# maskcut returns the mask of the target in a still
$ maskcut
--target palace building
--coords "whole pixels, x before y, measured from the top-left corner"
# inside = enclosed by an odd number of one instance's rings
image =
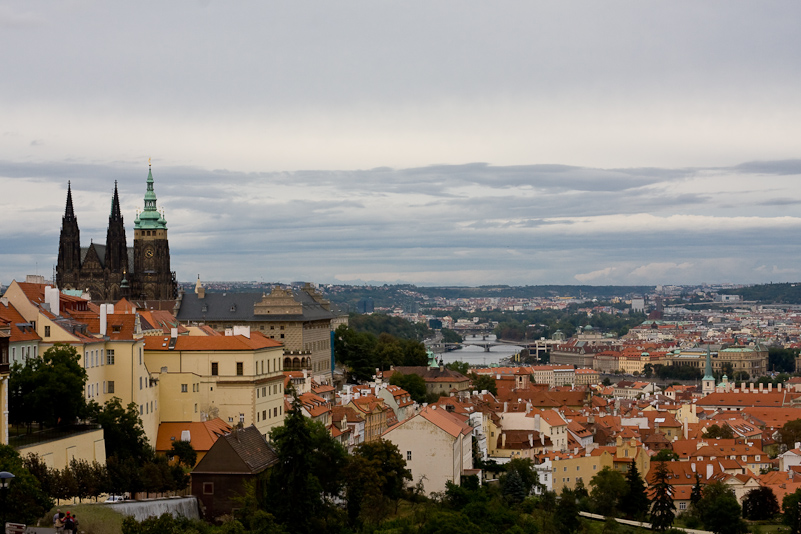
[[[143,211],[137,215],[134,225],[134,248],[128,247],[116,183],[114,189],[105,246],[93,242],[87,247],[82,247],[77,219],[74,212],[71,187],[68,183],[66,207],[62,222],[56,271],[56,284],[59,288],[86,291],[94,301],[115,301],[121,298],[140,300],[175,300],[177,286],[174,272],[170,270],[170,256],[166,221],[163,214],[157,210],[152,171],[149,167]]]

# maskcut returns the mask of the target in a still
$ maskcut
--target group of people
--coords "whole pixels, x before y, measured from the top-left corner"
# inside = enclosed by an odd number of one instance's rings
[[[58,508],[53,518],[53,524],[55,529],[58,534],[62,534],[66,533],[73,534],[78,532],[78,521],[75,515],[68,511],[64,513]]]

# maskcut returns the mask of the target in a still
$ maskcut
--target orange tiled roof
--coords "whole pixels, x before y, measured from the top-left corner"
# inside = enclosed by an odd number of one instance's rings
[[[282,347],[281,343],[265,336],[258,332],[251,331],[250,338],[241,335],[235,336],[180,336],[175,339],[175,349],[169,349],[171,338],[167,336],[150,336],[144,338],[145,350],[162,351],[172,350],[179,351],[248,351],[269,348]]]
[[[212,420],[204,422],[170,422],[160,423],[156,443],[156,450],[160,452],[167,451],[172,449],[172,443],[181,439],[182,432],[187,429],[190,433],[190,442],[193,448],[197,451],[208,451],[220,436],[231,431],[231,427],[220,418],[216,418]]]

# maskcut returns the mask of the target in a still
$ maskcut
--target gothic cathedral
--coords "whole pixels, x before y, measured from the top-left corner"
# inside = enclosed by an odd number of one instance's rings
[[[80,247],[80,233],[74,211],[70,184],[68,184],[66,208],[62,223],[56,272],[56,286],[62,289],[75,289],[89,292],[93,301],[115,301],[121,298],[136,300],[168,300],[176,298],[177,285],[174,272],[170,271],[170,259],[166,220],[157,209],[151,168],[149,169],[144,210],[137,215],[134,226],[134,245],[132,251],[127,244],[124,225],[120,207],[116,181],[113,195],[105,246],[93,243],[88,247]]]

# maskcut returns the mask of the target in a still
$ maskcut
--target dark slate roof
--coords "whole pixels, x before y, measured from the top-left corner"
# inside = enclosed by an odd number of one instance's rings
[[[94,243],[92,243],[96,250],[101,264],[104,266],[105,259],[106,245]],[[127,247],[128,263],[128,273],[132,273],[134,266],[134,251],[133,247]],[[83,263],[89,250],[89,247],[81,247],[81,256],[80,254],[81,263]]]
[[[234,451],[250,469],[254,473],[260,472],[279,461],[277,454],[273,449],[266,441],[255,426],[251,426],[240,430],[235,430],[229,434],[224,435],[221,439],[225,439]]]
[[[292,289],[295,300],[302,303],[302,314],[277,314],[255,315],[254,306],[263,299],[263,293],[211,292],[206,291],[204,299],[199,299],[197,294],[193,292],[185,292],[180,302],[180,308],[176,316],[179,321],[200,321],[204,322],[237,321],[249,322],[258,321],[308,321],[332,319],[336,316],[330,311],[325,309],[318,303],[305,291]]]

